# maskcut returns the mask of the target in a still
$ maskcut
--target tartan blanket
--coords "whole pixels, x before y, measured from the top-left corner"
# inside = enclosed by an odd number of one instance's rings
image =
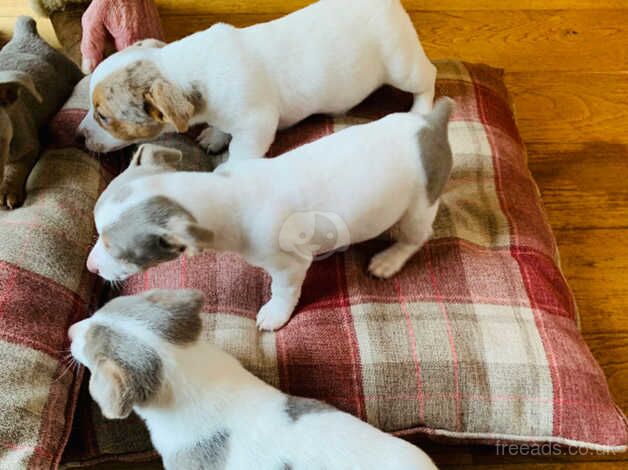
[[[288,393],[322,399],[383,429],[401,436],[423,435],[455,442],[551,442],[601,450],[624,451],[628,438],[625,418],[613,403],[603,374],[578,332],[576,303],[560,270],[556,245],[544,213],[537,189],[526,166],[526,159],[500,70],[452,61],[439,63],[438,94],[454,97],[458,105],[450,129],[455,165],[435,227],[434,237],[396,278],[386,282],[369,278],[366,269],[369,258],[387,243],[384,239],[365,243],[316,262],[308,274],[299,306],[288,326],[276,333],[259,333],[255,327],[255,313],[270,295],[268,275],[231,254],[211,252],[159,266],[126,281],[119,294],[131,294],[155,287],[192,287],[205,291],[204,337],[234,354],[255,374]],[[135,415],[124,421],[105,421],[87,393],[82,371],[63,372],[62,350],[67,347],[65,328],[92,311],[101,291],[83,266],[94,234],[90,213],[97,194],[120,167],[121,157],[93,158],[72,147],[73,131],[85,112],[84,84],[50,126],[56,147],[45,154],[29,181],[32,190],[24,210],[0,214],[0,369],[0,468],[55,468],[62,454],[65,466],[86,466],[106,460],[140,461],[155,458],[145,428]],[[384,88],[344,117],[315,116],[279,135],[270,154],[275,155],[348,126],[410,108],[411,96]]]

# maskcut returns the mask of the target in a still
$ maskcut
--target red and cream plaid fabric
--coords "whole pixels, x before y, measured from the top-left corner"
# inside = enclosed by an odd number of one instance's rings
[[[27,184],[28,196],[23,208],[9,212],[0,210],[0,468],[13,470],[22,468],[45,469],[55,467],[59,461],[67,440],[82,373],[66,370],[65,354],[68,346],[66,332],[69,325],[87,315],[92,309],[92,300],[95,290],[94,278],[85,271],[85,258],[94,239],[92,215],[93,203],[104,186],[99,162],[77,149],[65,148],[45,151],[32,173]]]
[[[268,276],[232,254],[207,253],[192,259],[181,258],[128,280],[121,293],[131,294],[155,287],[196,288],[205,291],[205,338],[239,357],[248,368],[268,382],[289,393],[322,399],[387,431],[402,435],[420,434],[474,442],[518,441],[555,442],[597,449],[623,450],[627,441],[626,422],[609,394],[605,378],[579,334],[573,297],[560,270],[556,246],[541,205],[538,192],[526,165],[525,150],[519,136],[500,71],[485,66],[447,62],[439,63],[438,94],[454,97],[458,105],[450,130],[456,164],[436,224],[434,238],[397,277],[387,282],[369,278],[366,267],[371,256],[386,245],[382,240],[363,244],[315,263],[308,274],[297,311],[288,325],[276,334],[257,332],[254,315],[270,295]],[[109,458],[135,460],[152,457],[146,432],[137,417],[123,423],[104,420],[84,389],[68,460],[87,463]],[[384,88],[345,117],[315,117],[279,135],[271,153],[275,155],[351,125],[409,109],[411,96]]]
[[[254,319],[258,309],[269,297],[269,278],[261,271],[250,267],[235,255],[209,253],[159,266],[126,282],[124,295],[155,287],[195,287],[206,292],[205,337],[233,353],[258,376],[292,394],[321,398],[384,429],[402,435],[430,435],[469,442],[526,441],[567,443],[595,449],[624,450],[627,440],[625,419],[611,399],[604,376],[578,333],[574,300],[559,269],[557,251],[530,174],[500,72],[484,66],[447,62],[439,63],[438,94],[454,97],[459,106],[450,127],[456,165],[430,242],[394,280],[378,281],[366,276],[368,258],[386,244],[383,240],[363,244],[315,263],[309,273],[298,309],[288,326],[276,334],[257,332]],[[64,460],[69,465],[86,465],[105,460],[146,460],[154,457],[145,429],[136,416],[124,421],[105,421],[83,387],[79,390],[82,373],[62,373],[66,326],[87,314],[99,289],[83,267],[93,235],[91,212],[94,200],[121,159],[110,157],[100,163],[72,147],[73,131],[85,112],[86,99],[83,86],[51,125],[57,148],[46,152],[29,181],[30,197],[24,209],[0,216],[0,468],[54,468],[72,429]],[[277,154],[350,125],[408,109],[412,97],[386,88],[343,118],[315,117],[280,135],[271,153]]]

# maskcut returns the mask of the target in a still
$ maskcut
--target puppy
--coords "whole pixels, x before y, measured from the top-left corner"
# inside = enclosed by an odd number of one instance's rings
[[[91,150],[105,152],[124,147],[130,143],[149,140],[165,132],[185,132],[191,124],[207,123],[212,126],[201,135],[200,141],[210,152],[218,152],[231,140],[229,147],[230,158],[238,160],[264,156],[273,141],[277,129],[286,128],[315,113],[339,114],[349,110],[382,85],[389,84],[416,95],[414,110],[426,113],[431,110],[434,93],[436,69],[426,56],[410,19],[399,0],[322,0],[278,20],[241,29],[221,23],[164,47],[130,48],[108,58],[95,69],[90,82],[90,109],[79,129]]]
[[[61,53],[52,48],[37,34],[36,25],[33,19],[28,17],[19,17],[16,22],[13,39],[0,50],[0,208],[12,209],[22,205],[25,195],[25,182],[39,155],[39,130],[63,104],[82,75],[77,66]],[[20,93],[21,89],[28,93]]]
[[[301,469],[420,470],[437,468],[424,452],[404,441],[382,432],[350,415],[319,401],[286,395],[268,385],[244,369],[236,359],[210,344],[200,340],[202,296],[201,292],[186,290],[174,291],[154,290],[139,296],[121,297],[113,300],[91,317],[72,326],[69,331],[72,356],[91,371],[89,391],[107,419],[126,418],[133,410],[145,420],[153,443],[167,470],[216,469],[226,470],[261,469]]]
[[[448,123],[453,106],[451,99],[442,99],[430,114],[393,114],[379,121],[346,129],[275,158],[226,163],[213,173],[173,172],[168,164],[181,158],[177,151],[144,144],[136,153],[129,168],[113,181],[100,197],[95,207],[95,222],[99,237],[87,260],[88,269],[108,280],[120,280],[156,264],[177,258],[182,252],[192,255],[205,249],[225,250],[239,253],[251,264],[263,268],[270,274],[272,297],[259,311],[257,318],[260,330],[276,330],[287,322],[299,300],[302,284],[311,263],[319,255],[373,238],[395,226],[396,243],[373,258],[368,269],[375,277],[388,278],[397,273],[430,237],[441,194],[451,172],[452,156],[448,138]]]

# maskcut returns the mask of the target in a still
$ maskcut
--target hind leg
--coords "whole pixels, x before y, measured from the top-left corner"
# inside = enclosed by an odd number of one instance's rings
[[[371,260],[368,270],[374,276],[382,279],[386,279],[390,278],[399,272],[413,255],[419,251],[432,235],[432,225],[438,209],[438,204],[425,208],[416,203],[415,206],[410,208],[402,218],[399,223],[399,233],[397,236],[397,241],[390,247],[374,256]]]
[[[407,67],[401,67],[399,71],[396,75],[392,75],[390,81],[391,85],[404,91],[414,94],[414,103],[411,112],[417,112],[425,115],[432,111],[435,94],[435,86],[437,71],[436,67],[431,63],[421,49],[409,57],[409,63]]]
[[[414,104],[411,111],[427,114],[432,110],[435,94],[435,86],[437,70],[425,53],[412,22],[405,11],[400,11],[394,23],[398,25],[395,36],[384,46],[385,55],[388,59],[388,84],[414,95]]]

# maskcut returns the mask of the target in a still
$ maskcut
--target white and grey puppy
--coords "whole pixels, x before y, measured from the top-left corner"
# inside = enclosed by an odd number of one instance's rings
[[[134,410],[145,420],[153,443],[167,470],[241,470],[245,469],[276,470],[346,469],[375,470],[434,470],[435,466],[424,452],[404,441],[382,432],[352,416],[319,401],[287,395],[268,385],[244,369],[236,359],[218,348],[200,339],[202,296],[200,292],[188,290],[172,291],[154,290],[140,296],[120,297],[110,302],[91,317],[72,326],[69,331],[73,357],[90,370],[89,391],[107,419],[124,419]]]
[[[302,284],[310,265],[318,255],[374,238],[391,228],[396,227],[396,243],[373,258],[368,269],[375,276],[387,278],[397,273],[431,236],[440,196],[450,175],[453,160],[448,139],[448,123],[453,106],[451,99],[442,99],[430,114],[394,114],[376,122],[349,128],[301,147],[276,158],[227,163],[213,173],[174,172],[167,163],[181,157],[179,152],[147,144],[140,147],[127,170],[115,179],[99,198],[95,207],[95,222],[99,237],[87,260],[88,269],[108,280],[120,280],[156,264],[176,258],[185,251],[189,256],[206,249],[239,252],[250,264],[263,268],[270,274],[272,297],[259,311],[257,318],[260,330],[276,330],[288,321],[300,297]]]
[[[131,143],[149,140],[165,132],[185,132],[190,125],[204,123],[214,126],[201,135],[200,142],[213,153],[226,147],[231,134],[230,159],[244,159],[264,156],[273,141],[277,129],[288,127],[315,113],[335,114],[345,112],[359,103],[381,85],[388,84],[416,95],[415,110],[425,113],[431,111],[434,93],[436,70],[425,54],[411,20],[399,0],[322,0],[277,20],[240,29],[222,23],[163,47],[133,47],[110,56],[95,69],[90,81],[90,109],[79,129],[91,150],[105,152],[123,147]]]

